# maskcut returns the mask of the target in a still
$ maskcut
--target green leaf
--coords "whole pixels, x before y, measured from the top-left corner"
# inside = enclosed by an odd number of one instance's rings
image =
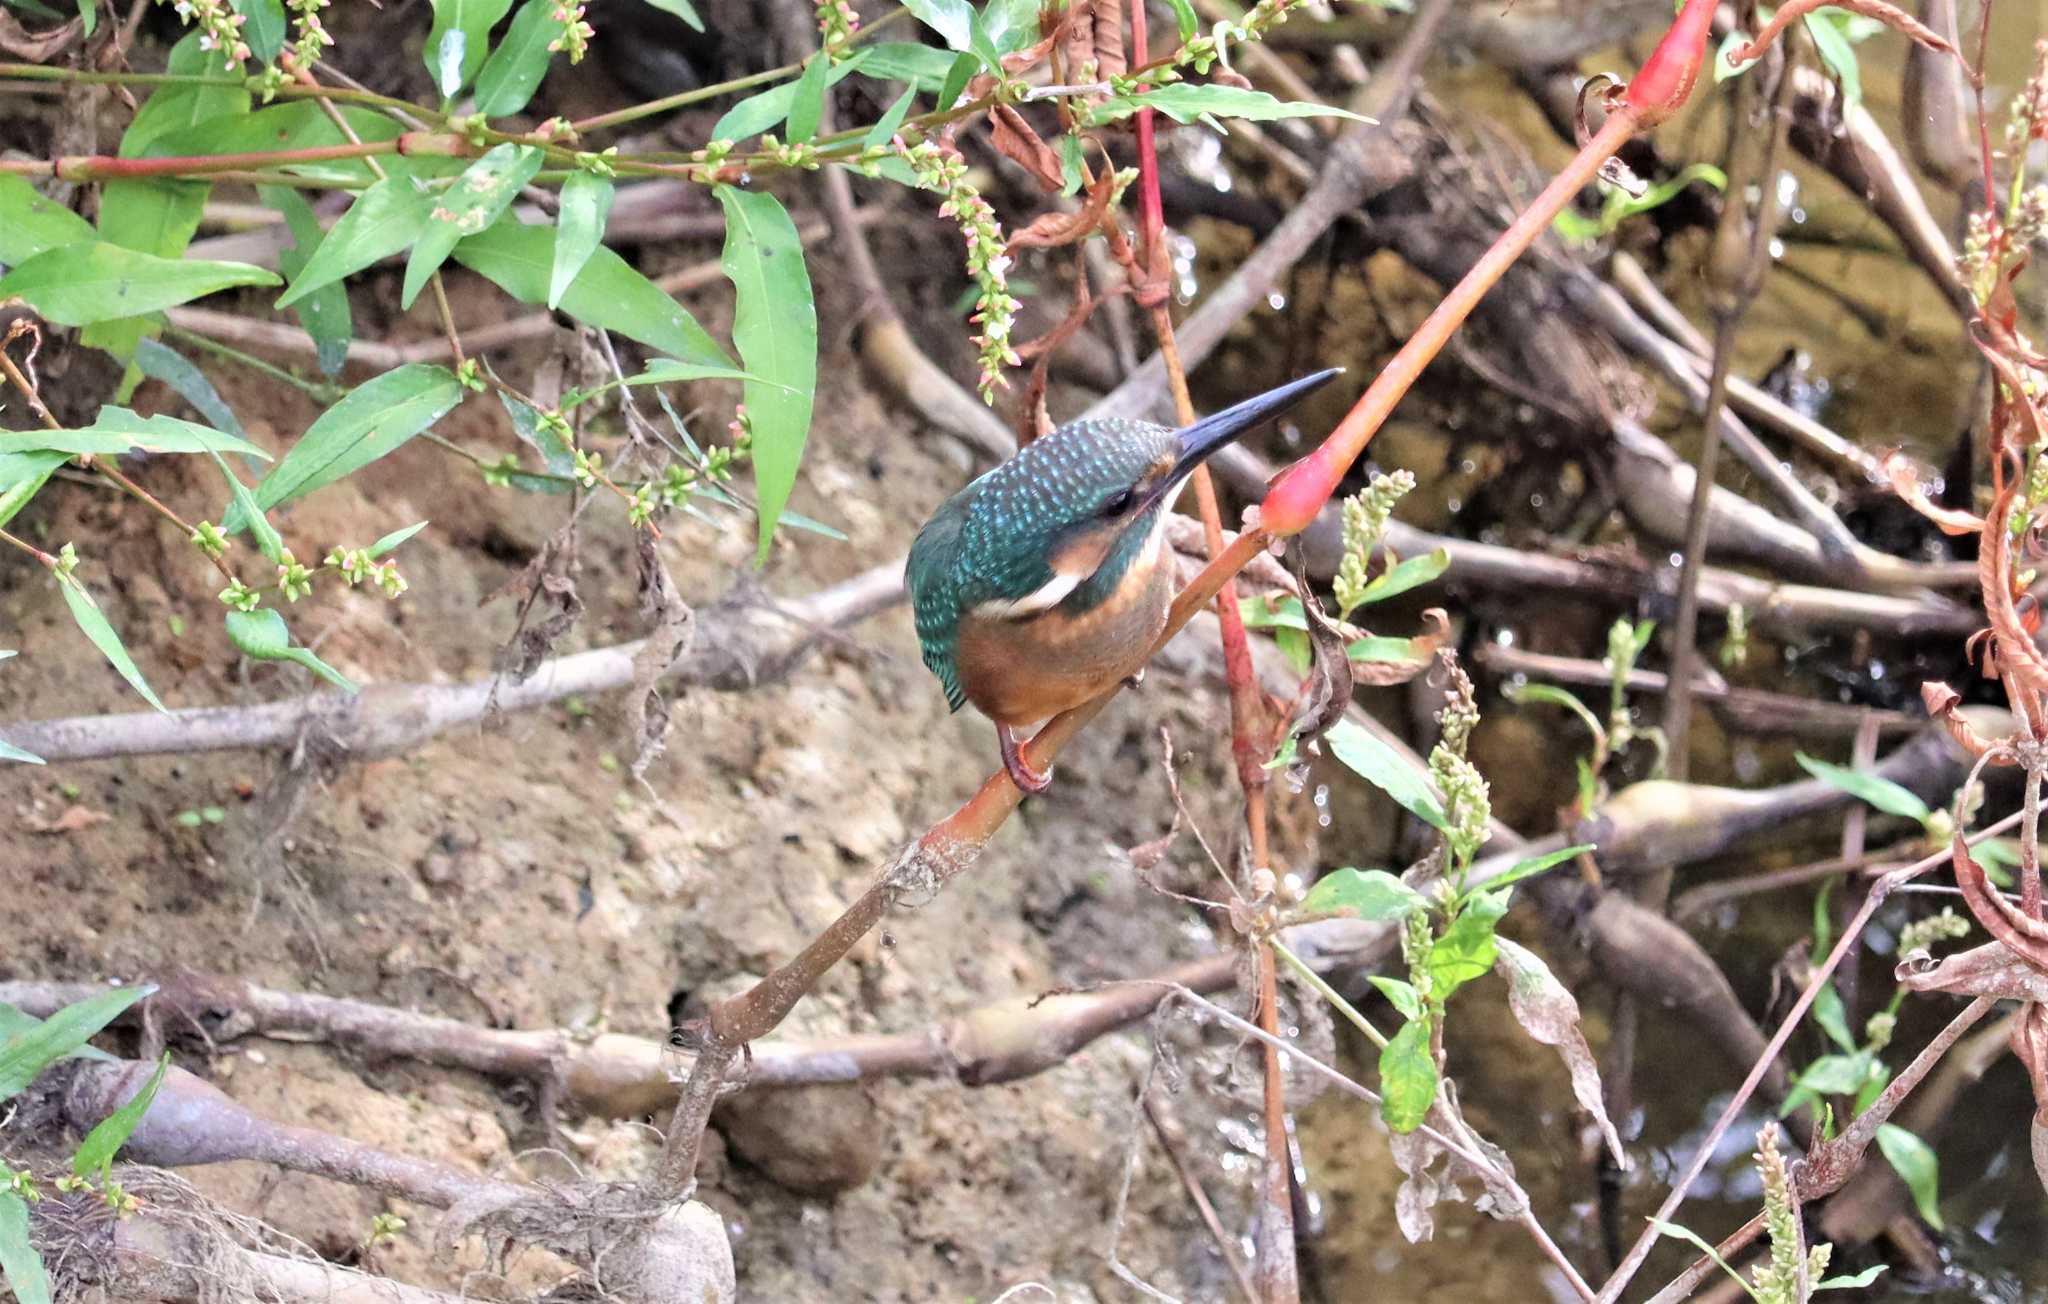
[[[815,137],[822,116],[829,75],[833,69],[833,60],[822,51],[811,57],[794,87],[787,118],[787,142],[792,143],[807,143]]]
[[[1424,1005],[1421,997],[1414,986],[1407,981],[1382,975],[1370,974],[1366,979],[1381,992],[1405,1019],[1413,1021],[1424,1017]]]
[[[1168,0],[1176,19],[1179,39],[1184,44],[1197,34],[1199,23],[1198,16],[1189,0]]]
[[[514,114],[525,108],[542,81],[552,56],[549,46],[562,34],[561,24],[554,19],[555,0],[527,0],[514,17],[501,43],[489,56],[478,75],[475,98],[476,111],[490,118]]]
[[[1796,755],[1797,762],[1815,778],[1862,800],[1882,812],[1924,823],[1931,814],[1927,804],[1909,790],[1890,780],[1869,771],[1855,770],[1818,760],[1802,752]]]
[[[336,106],[346,131],[312,101],[295,101],[248,112],[245,107],[155,136],[140,153],[152,157],[261,152],[281,153],[351,144],[351,134],[368,144],[395,140],[404,128],[388,116],[352,106]],[[347,187],[367,187],[378,179],[368,159],[354,158],[293,161],[280,166],[291,175]],[[456,157],[383,155],[377,162],[390,174],[440,174],[459,170],[467,161]]]
[[[94,228],[76,213],[37,192],[25,178],[9,173],[0,175],[0,266],[12,266],[47,250],[95,240]]]
[[[1720,43],[1712,59],[1713,76],[1716,84],[1741,75],[1755,66],[1759,59],[1752,59],[1739,63],[1731,63],[1731,56],[1753,40],[1752,34],[1738,29],[1729,32]],[[1759,6],[1758,19],[1760,23],[1768,21],[1765,10]]]
[[[941,36],[949,48],[958,51],[969,50],[975,12],[967,0],[906,0],[905,6],[918,20]]]
[[[1079,191],[1085,176],[1084,148],[1080,135],[1070,132],[1060,135],[1057,145],[1062,171],[1061,197],[1071,197]]]
[[[139,1000],[155,992],[154,984],[135,987],[110,989],[67,1006],[45,1019],[9,1032],[0,1043],[0,1102],[11,1098],[27,1088],[47,1067],[79,1050],[94,1035]]]
[[[286,623],[281,613],[271,607],[249,612],[230,610],[224,613],[226,631],[233,646],[252,659],[268,661],[289,661],[303,666],[342,691],[353,694],[359,691],[358,686],[305,648],[292,646]]]
[[[1308,915],[1344,911],[1363,920],[1390,923],[1429,906],[1427,898],[1384,869],[1361,870],[1347,867],[1335,870],[1318,879],[1302,903],[1301,910]]]
[[[1024,49],[1037,40],[1039,33],[1039,0],[989,0],[979,19],[983,34],[992,48],[993,57],[987,60],[999,66],[999,57]]]
[[[574,451],[554,430],[540,421],[538,411],[530,405],[499,391],[499,397],[511,420],[517,437],[541,455],[544,466],[551,474],[567,477],[574,471]]]
[[[1382,1097],[1380,1115],[1391,1131],[1401,1134],[1413,1132],[1426,1118],[1437,1091],[1438,1077],[1429,1044],[1430,1025],[1426,1019],[1410,1019],[1381,1050],[1378,1064]]]
[[[255,59],[264,63],[274,61],[283,48],[286,34],[286,17],[281,0],[235,0],[235,9],[243,18],[242,35]]]
[[[155,1070],[144,1086],[125,1103],[99,1122],[82,1141],[73,1158],[72,1168],[75,1175],[105,1182],[114,1157],[140,1124],[159,1091],[170,1064],[170,1055],[167,1050],[160,1057]]]
[[[754,432],[753,457],[759,518],[757,564],[765,562],[776,523],[792,491],[810,426],[817,365],[817,323],[812,291],[796,226],[773,195],[721,185],[714,189],[725,210],[728,228],[720,266],[736,289],[734,340],[748,372],[760,379],[745,384],[744,399]]]
[[[134,361],[143,374],[173,389],[216,428],[239,437],[247,436],[232,410],[197,366],[183,355],[153,339],[142,339],[138,344]]]
[[[1577,716],[1595,738],[1603,737],[1606,731],[1597,718],[1574,694],[1563,688],[1541,683],[1528,683],[1517,685],[1511,684],[1503,688],[1503,695],[1517,705],[1540,703],[1563,707]]]
[[[353,337],[352,311],[346,288],[337,280],[300,295],[293,309],[301,326],[314,339],[318,366],[324,375],[336,377],[346,363],[349,344]],[[286,186],[259,186],[259,197],[282,215],[293,238],[293,245],[280,250],[280,267],[288,278],[299,279],[327,237],[313,209],[297,188]]]
[[[259,552],[274,564],[282,564],[283,544],[282,538],[259,506],[250,490],[216,452],[213,457],[230,486],[232,514],[251,528]]]
[[[584,324],[621,334],[676,358],[716,365],[730,365],[731,359],[693,317],[669,295],[607,248],[596,249],[559,301],[560,309]],[[557,233],[552,228],[503,222],[456,245],[454,259],[494,282],[523,303],[539,305],[546,301],[551,279]]]
[[[1142,108],[1151,107],[1182,124],[1209,117],[1233,117],[1256,121],[1319,116],[1335,116],[1365,122],[1358,114],[1316,102],[1282,101],[1264,92],[1212,83],[1208,84],[1177,83],[1128,95],[1112,97],[1089,110],[1090,122],[1101,123],[1132,115]]]
[[[38,493],[55,469],[69,460],[70,454],[46,451],[0,453],[0,526],[4,526]]]
[[[97,14],[98,0],[76,0],[76,7],[82,23],[82,34],[87,37],[92,36],[96,30],[98,16]]]
[[[956,55],[923,44],[903,42],[884,42],[865,48],[868,57],[863,69],[865,75],[878,79],[908,82],[913,90],[931,94],[943,85]]]
[[[1851,1054],[1829,1054],[1816,1059],[1798,1076],[1779,1108],[1779,1117],[1784,1117],[1822,1096],[1839,1095],[1852,1096],[1861,1089],[1875,1066],[1874,1056],[1864,1050]]]
[[[614,197],[614,184],[607,179],[579,170],[566,179],[561,189],[557,230],[546,304],[551,309],[558,307],[563,296],[601,243]],[[532,0],[535,4],[548,3],[552,0]]]
[[[486,58],[490,30],[505,16],[513,0],[433,0],[434,19],[422,51],[426,67],[444,98],[452,99],[476,76]]]
[[[1439,801],[1429,788],[1422,772],[1375,735],[1350,720],[1342,720],[1325,734],[1325,742],[1333,756],[1347,767],[1386,793],[1405,809],[1440,832],[1448,829],[1448,819]]]
[[[0,760],[29,764],[41,765],[46,763],[43,759],[23,749],[8,743],[0,738]]]
[[[373,378],[334,404],[315,421],[254,490],[255,502],[265,511],[321,488],[392,452],[445,415],[462,401],[465,391],[453,373],[440,366],[411,364]],[[233,510],[222,524],[231,533],[248,526],[239,510]]]
[[[1502,874],[1487,881],[1486,888],[1493,889],[1505,887],[1545,872],[1578,856],[1596,849],[1595,844],[1579,844],[1548,853],[1523,859]]]
[[[373,560],[383,556],[395,549],[427,527],[430,522],[422,521],[389,533],[376,540],[366,551],[367,556]]]
[[[21,1197],[9,1191],[0,1191],[0,1278],[13,1293],[17,1304],[51,1304],[52,1292],[44,1265],[29,1239],[27,1207]],[[79,0],[81,9],[90,15],[95,0]]]
[[[791,116],[803,83],[799,80],[772,87],[737,103],[714,124],[710,139],[739,141],[776,127]],[[834,84],[864,64],[868,54],[863,51],[835,64],[829,63],[823,75],[827,86]],[[807,64],[805,76],[811,75]]]
[[[1652,1217],[1648,1220],[1650,1225],[1660,1236],[1680,1240],[1694,1247],[1736,1281],[1751,1300],[1759,1300],[1758,1295],[1745,1278],[1721,1256],[1715,1246],[1685,1227]]]
[[[20,432],[9,441],[17,448],[58,450],[74,455],[121,455],[133,449],[155,453],[233,452],[268,460],[268,455],[248,441],[199,424],[163,415],[142,416],[118,405],[103,406],[92,425],[80,430],[41,430]]]
[[[1450,565],[1450,556],[1446,550],[1439,548],[1423,555],[1404,559],[1389,571],[1370,582],[1363,591],[1360,603],[1367,604],[1386,600],[1433,581],[1446,572]]]
[[[1860,104],[1862,96],[1858,63],[1854,50],[1843,30],[1823,11],[1805,14],[1804,24],[1822,60],[1840,83],[1845,109],[1852,110]]]
[[[1432,980],[1432,997],[1439,1001],[1447,999],[1458,987],[1491,971],[1497,952],[1495,928],[1508,909],[1511,891],[1504,889],[1476,891],[1465,901],[1448,928],[1432,944],[1426,964]]]
[[[1876,1138],[1881,1150],[1907,1187],[1923,1220],[1938,1231],[1945,1230],[1938,1199],[1938,1159],[1933,1149],[1918,1135],[1898,1125],[1887,1123],[1879,1126]]]
[[[75,621],[88,638],[144,700],[160,712],[167,710],[143,677],[121,640],[95,602],[75,578],[65,577],[60,582],[60,589]]]
[[[964,52],[955,57],[936,96],[935,110],[942,112],[951,109],[972,78],[983,67],[980,58],[971,52]]]
[[[691,0],[645,0],[650,6],[676,16],[697,32],[704,33],[705,27]]]
[[[914,87],[904,92],[872,127],[863,139],[863,150],[881,147],[887,147],[907,117],[918,89]]]
[[[1831,982],[1821,984],[1811,1009],[1813,1019],[1841,1051],[1853,1054],[1858,1048],[1858,1043],[1849,1027],[1843,1002]]]
[[[1828,1290],[1861,1289],[1869,1287],[1882,1274],[1886,1271],[1889,1265],[1882,1263],[1878,1263],[1853,1276],[1840,1276],[1825,1279],[1812,1285],[1811,1291],[1815,1293]]]
[[[428,224],[414,243],[405,269],[400,307],[410,309],[419,292],[461,239],[483,232],[503,216],[521,190],[538,173],[546,155],[538,148],[507,143],[495,146],[470,166],[430,210]]]
[[[46,319],[59,325],[80,326],[159,311],[237,285],[278,285],[279,278],[264,269],[245,264],[157,257],[101,241],[50,248],[23,261],[0,279],[0,300],[17,295]]]
[[[158,86],[137,110],[117,148],[120,158],[143,157],[160,138],[247,115],[251,104],[250,92],[238,85],[175,83]],[[223,78],[225,62],[219,53],[202,48],[202,34],[192,30],[175,43],[167,59],[166,71],[174,76]]]
[[[420,190],[410,177],[393,175],[363,191],[325,236],[275,306],[286,308],[314,291],[338,281],[414,243],[427,229],[435,204],[432,196]]]

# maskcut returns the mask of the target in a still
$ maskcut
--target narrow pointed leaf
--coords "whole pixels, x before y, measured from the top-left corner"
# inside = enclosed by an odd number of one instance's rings
[[[766,560],[774,528],[794,486],[810,424],[817,366],[817,320],[801,240],[787,213],[772,195],[722,185],[715,189],[727,216],[727,235],[720,264],[736,290],[734,340],[747,371],[761,379],[745,384],[745,401],[754,432],[753,454],[759,514],[758,565]]]
[[[1433,581],[1446,572],[1451,564],[1447,550],[1439,548],[1420,556],[1405,559],[1367,585],[1362,596],[1364,603],[1372,603],[1386,600]]]
[[[1930,811],[1925,802],[1903,786],[1872,772],[1852,769],[1824,762],[1800,752],[1795,759],[1809,774],[1863,801],[1885,813],[1921,822],[1928,820]]]
[[[132,449],[156,453],[232,452],[267,460],[269,455],[244,439],[195,423],[163,415],[144,416],[112,404],[102,407],[92,426],[77,430],[44,430],[20,432],[12,441],[21,449],[48,449],[76,455],[121,455]]]
[[[651,6],[676,16],[694,30],[701,33],[705,30],[703,22],[691,0],[644,0]]]
[[[887,146],[896,134],[907,117],[914,101],[917,91],[914,87],[903,93],[871,128],[863,139],[863,149]]]
[[[158,1093],[170,1065],[170,1054],[167,1050],[160,1056],[156,1069],[144,1085],[129,1100],[98,1123],[81,1142],[73,1157],[72,1170],[75,1175],[105,1182],[114,1157],[140,1124]]]
[[[18,1304],[51,1304],[52,1293],[46,1270],[39,1255],[29,1240],[27,1207],[21,1197],[9,1191],[0,1191],[0,1278],[12,1292]],[[96,0],[80,0],[81,8],[93,4]]]
[[[121,640],[95,602],[74,577],[60,581],[60,588],[75,622],[91,641],[138,694],[158,711],[166,711],[165,707],[143,677]]]
[[[4,739],[0,739],[0,760],[29,764],[41,765],[46,763],[43,759],[25,750],[8,743]]]
[[[565,181],[561,191],[555,243],[547,296],[547,307],[555,309],[601,243],[614,197],[614,186],[610,180],[579,170]],[[537,6],[547,0],[531,0]]]
[[[31,452],[0,452],[0,526],[5,526],[40,490],[57,467],[69,460],[69,454],[44,450]]]
[[[1204,117],[1233,118],[1262,121],[1301,117],[1330,116],[1365,121],[1358,114],[1315,102],[1282,101],[1267,93],[1215,83],[1203,84],[1178,83],[1146,91],[1111,98],[1090,110],[1091,121],[1098,123],[1124,117],[1150,106],[1183,125]]]
[[[793,81],[771,87],[737,103],[714,124],[710,138],[739,141],[772,129],[791,118],[802,90],[802,81]],[[860,51],[837,63],[827,61],[825,69],[819,75],[828,87],[866,64],[866,51]],[[823,91],[819,88],[818,92],[820,105]],[[816,124],[814,119],[811,125],[814,133]]]
[[[1512,884],[1545,872],[1578,856],[1596,849],[1595,844],[1580,844],[1521,860],[1504,873],[1487,881],[1486,888],[1495,889]]]
[[[424,233],[435,205],[431,196],[419,190],[410,177],[393,175],[363,191],[321,241],[275,306],[288,307],[308,295],[409,246]]]
[[[561,35],[562,26],[553,16],[556,0],[527,0],[515,15],[498,47],[492,51],[478,74],[475,99],[476,111],[492,118],[517,113],[525,108],[540,85],[552,56],[549,46]]]
[[[1324,735],[1324,740],[1333,756],[1363,778],[1385,792],[1410,813],[1440,831],[1448,829],[1447,815],[1421,773],[1378,737],[1350,720],[1340,722]]]
[[[601,246],[595,250],[560,301],[560,309],[585,324],[619,333],[679,359],[728,366],[732,360],[686,309],[612,251]],[[546,302],[552,271],[556,233],[552,228],[503,222],[456,245],[454,259],[489,279],[521,302],[538,305]]]
[[[258,506],[266,511],[334,482],[397,449],[459,404],[466,392],[453,373],[439,366],[412,363],[366,382],[324,412],[253,491]],[[233,533],[247,527],[239,510],[231,512],[223,527]]]
[[[299,323],[315,341],[317,362],[323,375],[337,376],[345,364],[353,332],[352,310],[345,285],[336,280],[300,295],[292,307]],[[298,281],[327,237],[313,209],[297,188],[286,186],[259,187],[259,197],[282,215],[293,238],[292,245],[280,250],[280,268],[289,279]]]
[[[1302,903],[1301,909],[1306,915],[1342,911],[1364,920],[1375,922],[1392,922],[1427,907],[1428,901],[1423,895],[1386,870],[1376,869],[1362,871],[1348,867],[1335,870],[1317,880]]]
[[[538,173],[545,156],[539,148],[506,144],[495,146],[469,167],[429,210],[429,221],[413,245],[405,271],[400,306],[409,309],[431,275],[439,268],[460,240],[486,230],[504,214],[523,187]]]
[[[215,428],[241,438],[246,438],[246,433],[232,410],[197,365],[173,349],[153,339],[143,339],[138,344],[134,361],[144,375],[167,386],[179,394]]]
[[[1938,1231],[1945,1229],[1938,1200],[1938,1159],[1933,1149],[1918,1135],[1899,1125],[1887,1123],[1878,1128],[1876,1138],[1880,1149],[1907,1187],[1923,1220]]]
[[[913,90],[928,94],[936,92],[943,84],[955,58],[954,54],[919,43],[905,42],[882,42],[865,48],[869,56],[863,68],[864,74],[874,79],[907,82]]]
[[[261,608],[253,612],[229,611],[225,613],[225,626],[229,639],[238,650],[253,659],[271,661],[288,661],[299,664],[341,690],[352,694],[359,691],[358,686],[306,648],[293,646],[284,617],[273,608]]]
[[[796,85],[787,120],[787,140],[791,143],[807,143],[815,137],[822,115],[828,77],[833,67],[833,60],[821,51],[810,59]]]
[[[422,521],[382,536],[365,550],[367,555],[373,560],[381,557],[395,549],[424,529],[430,522]]]
[[[110,989],[64,1007],[50,1017],[9,1032],[0,1043],[0,1101],[8,1100],[28,1087],[47,1067],[79,1050],[94,1035],[139,1000],[156,991],[154,984],[136,987]]]
[[[160,311],[235,286],[279,284],[279,278],[264,269],[244,264],[158,257],[102,242],[53,247],[24,261],[0,278],[0,299],[18,296],[45,319],[60,325],[79,326]]]
[[[281,536],[258,505],[251,491],[216,452],[213,457],[230,487],[231,501],[231,514],[250,527],[259,552],[274,564],[282,564],[283,544]]]

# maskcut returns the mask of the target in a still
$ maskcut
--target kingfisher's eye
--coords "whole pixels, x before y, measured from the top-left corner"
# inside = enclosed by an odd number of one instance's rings
[[[1107,503],[1105,507],[1106,514],[1113,516],[1122,515],[1130,509],[1134,501],[1134,494],[1132,490],[1126,489],[1113,496]]]

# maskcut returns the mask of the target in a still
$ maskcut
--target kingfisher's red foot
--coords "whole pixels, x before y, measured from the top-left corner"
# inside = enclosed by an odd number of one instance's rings
[[[1043,794],[1051,785],[1053,772],[1050,768],[1042,773],[1031,768],[1024,758],[1016,736],[1008,725],[997,724],[997,732],[1002,760],[1013,783],[1026,794]]]

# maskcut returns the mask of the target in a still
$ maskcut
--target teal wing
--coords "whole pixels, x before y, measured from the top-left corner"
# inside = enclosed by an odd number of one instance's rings
[[[906,568],[906,580],[924,662],[941,682],[951,710],[958,711],[967,701],[959,680],[957,659],[958,625],[968,596],[961,587],[967,580],[961,558],[961,535],[973,489],[972,484],[942,505],[919,533],[911,548]]]

